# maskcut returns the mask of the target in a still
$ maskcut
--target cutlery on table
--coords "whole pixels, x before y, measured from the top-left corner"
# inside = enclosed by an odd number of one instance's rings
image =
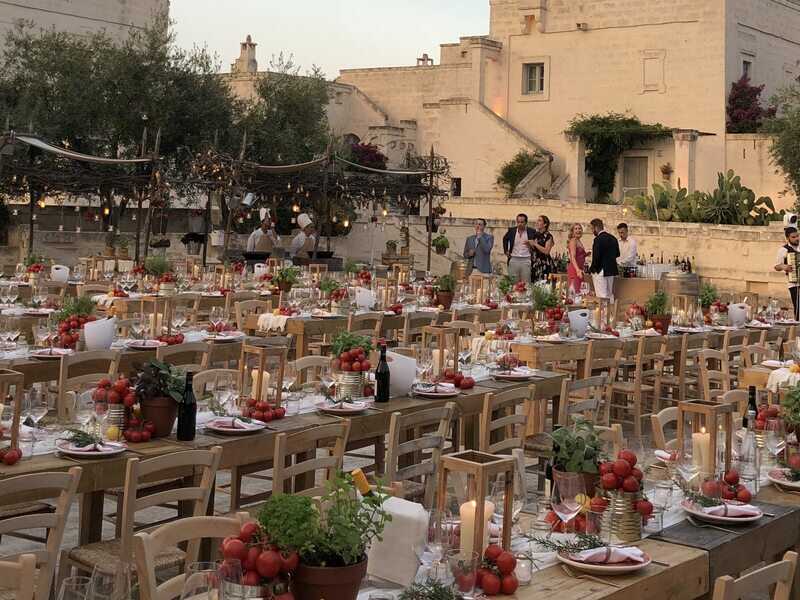
[[[737,534],[738,532],[732,530],[719,527],[715,525],[704,523],[703,525],[690,516],[687,516],[687,521],[692,525],[697,528],[709,528],[717,530],[723,532],[731,534]]]
[[[621,588],[622,586],[606,580],[586,574],[573,572],[566,564],[562,564],[562,570],[569,576],[573,578],[590,580],[598,583],[610,586],[616,588]]]

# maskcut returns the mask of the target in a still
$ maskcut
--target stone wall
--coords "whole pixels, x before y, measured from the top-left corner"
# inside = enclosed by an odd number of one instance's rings
[[[755,134],[728,134],[726,145],[726,168],[734,170],[736,174],[741,176],[743,184],[754,190],[757,196],[769,196],[773,201],[777,210],[783,209],[791,210],[797,198],[785,179],[782,171],[773,163],[770,153],[772,139],[769,135]]]

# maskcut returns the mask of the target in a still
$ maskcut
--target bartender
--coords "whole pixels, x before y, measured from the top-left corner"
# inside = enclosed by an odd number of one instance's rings
[[[797,228],[791,226],[785,228],[786,244],[780,247],[777,254],[776,263],[774,267],[776,271],[784,271],[790,279],[789,284],[789,289],[794,311],[795,319],[798,319],[798,291],[800,283],[796,281],[792,282],[790,274],[792,267],[788,262],[788,257],[789,253],[795,254],[800,253],[800,234]]]
[[[297,222],[300,232],[293,238],[290,248],[290,256],[295,257],[307,259],[310,258],[314,250],[315,242],[314,227],[311,219],[307,214],[303,213],[297,216]]]
[[[262,220],[260,225],[256,230],[252,232],[247,241],[246,248],[246,252],[267,253],[272,253],[274,246],[279,245],[280,239],[272,227],[272,222],[268,212],[262,215]]]

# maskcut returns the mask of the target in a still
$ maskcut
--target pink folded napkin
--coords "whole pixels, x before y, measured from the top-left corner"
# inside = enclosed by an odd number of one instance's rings
[[[569,555],[570,559],[582,562],[596,564],[614,564],[628,562],[644,563],[645,559],[643,551],[635,547],[626,547],[606,546],[587,550],[574,554]]]
[[[704,513],[715,516],[732,517],[747,517],[758,516],[762,514],[760,509],[749,504],[740,504],[722,503],[724,504],[709,507],[705,507],[702,509]]]
[[[263,427],[254,423],[249,423],[235,417],[226,417],[224,418],[218,418],[213,420],[209,424],[220,428],[237,429],[249,430],[250,429],[260,429]]]
[[[105,452],[109,452],[115,450],[124,446],[125,445],[119,443],[106,441],[101,443],[89,444],[85,446],[79,446],[70,442],[65,445],[65,449],[75,452],[90,452],[94,451]]]

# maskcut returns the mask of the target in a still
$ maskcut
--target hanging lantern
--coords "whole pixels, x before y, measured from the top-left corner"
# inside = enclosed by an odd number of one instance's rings
[[[46,200],[44,197],[40,197],[39,202],[38,200],[38,205],[40,209],[44,209],[46,206]]]
[[[385,217],[388,215],[388,210],[384,207],[382,211],[382,216]]]
[[[345,219],[343,222],[343,227],[348,228],[350,223],[348,219]]]
[[[335,223],[337,223],[338,222],[338,218],[335,214],[332,218],[332,222]]]
[[[137,221],[137,217],[136,213],[133,213],[131,217],[132,222],[133,221]]]
[[[295,213],[299,213],[300,211],[300,206],[295,202],[292,207],[292,211]]]
[[[14,216],[18,216],[18,211],[17,209],[13,209],[12,214]]]
[[[95,222],[99,222],[100,218],[98,214],[94,215],[94,220]]]
[[[81,228],[82,227],[78,226],[77,225],[75,229],[76,233],[80,233],[81,232]]]
[[[104,206],[103,211],[103,215],[105,216],[109,216],[110,212],[110,208],[108,206]]]

